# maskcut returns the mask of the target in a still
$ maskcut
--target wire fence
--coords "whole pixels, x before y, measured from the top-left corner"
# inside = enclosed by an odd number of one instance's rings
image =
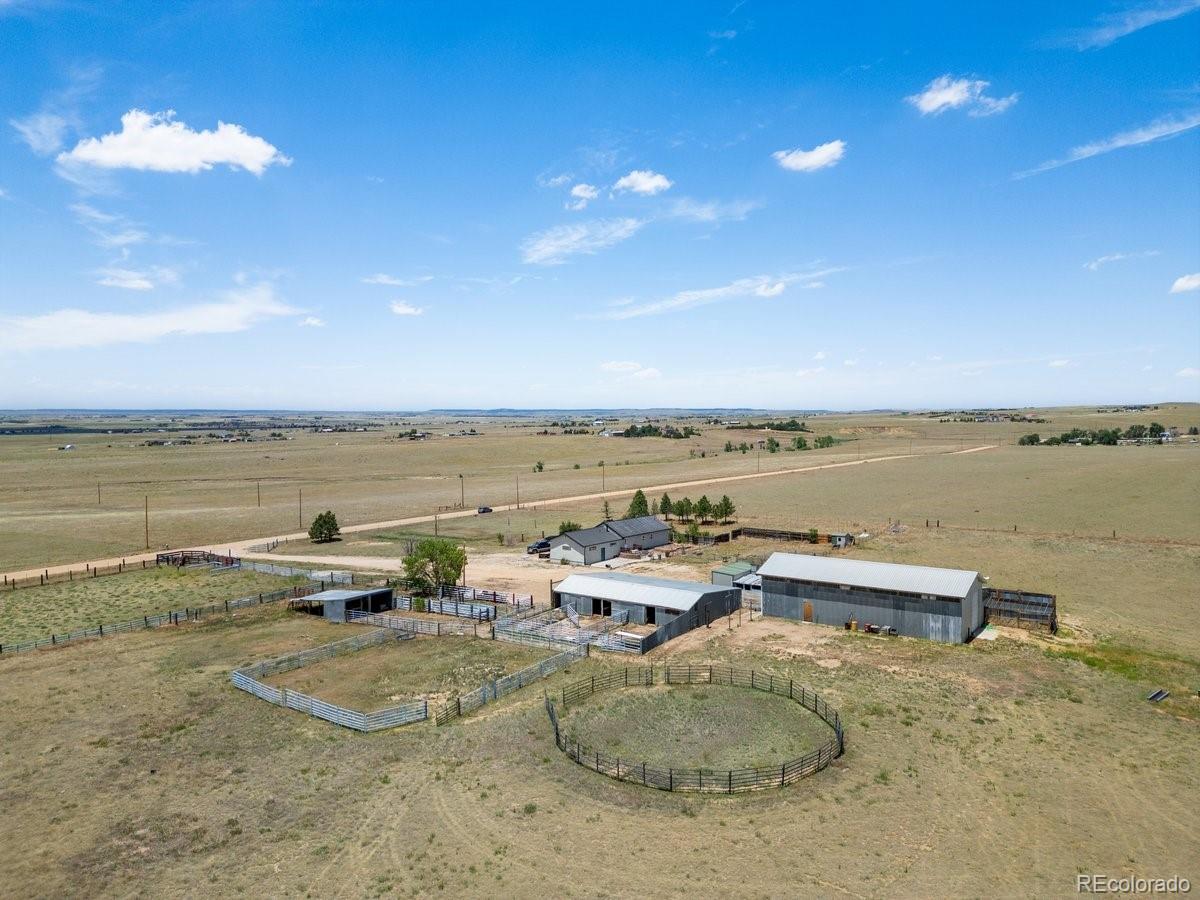
[[[344,654],[396,641],[413,639],[414,634],[384,629],[380,629],[339,641],[236,669],[230,675],[230,681],[236,687],[270,703],[302,712],[314,717],[361,732],[373,732],[425,720],[429,717],[428,700],[422,698],[371,712],[365,712],[328,703],[305,693],[264,684],[260,679],[293,670]]]
[[[817,694],[787,678],[726,666],[667,665],[663,667],[635,667],[594,675],[562,688],[561,701],[564,711],[603,690],[659,684],[710,684],[750,688],[789,698],[815,713],[833,729],[833,737],[808,754],[776,765],[718,769],[663,766],[637,760],[624,759],[585,745],[568,735],[560,722],[555,700],[548,693],[545,697],[545,707],[553,729],[556,746],[572,760],[587,768],[620,781],[628,781],[662,790],[729,794],[785,786],[822,770],[844,753],[845,733],[838,713]]]
[[[481,601],[487,603],[508,605],[515,609],[530,608],[534,606],[534,600],[532,595],[522,595],[506,592],[500,592],[468,586],[452,585],[443,584],[438,587],[438,595],[443,598],[449,598],[461,601]]]
[[[108,566],[93,566],[85,563],[85,569],[70,569],[59,572],[51,572],[47,568],[37,575],[15,578],[5,575],[0,582],[0,587],[7,590],[78,581],[99,577],[121,574],[153,568],[151,562],[145,559],[128,564],[124,559],[119,563]]]
[[[225,601],[200,607],[189,607],[130,620],[125,622],[100,625],[28,641],[5,644],[0,642],[0,655],[58,646],[81,640],[150,629],[194,621],[216,614],[226,614],[238,609],[289,599],[300,598],[322,590],[325,586],[317,581],[307,584]]]
[[[629,612],[622,612],[586,625],[580,625],[573,622],[562,608],[554,609],[531,610],[495,621],[493,625],[493,635],[495,639],[534,646],[559,646],[575,644],[583,645],[594,643],[607,633],[628,624]]]
[[[533,682],[547,677],[588,656],[588,645],[572,646],[519,671],[485,683],[475,690],[457,697],[436,709],[434,715],[435,723],[440,726],[448,723]]]

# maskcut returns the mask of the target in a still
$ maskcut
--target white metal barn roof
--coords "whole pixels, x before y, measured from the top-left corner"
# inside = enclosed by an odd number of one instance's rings
[[[979,576],[978,572],[911,565],[907,565],[789,553],[774,552],[757,572],[762,576],[851,586],[964,599]]]
[[[571,574],[553,587],[556,592],[573,594],[630,604],[663,608],[681,612],[690,609],[706,594],[724,592],[730,590],[726,586],[615,573],[598,573],[594,574]]]

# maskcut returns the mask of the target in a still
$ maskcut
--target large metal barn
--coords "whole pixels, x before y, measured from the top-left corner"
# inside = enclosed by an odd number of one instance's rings
[[[762,580],[762,614],[840,627],[851,621],[895,628],[899,634],[952,643],[965,643],[981,628],[983,621],[982,585],[978,572],[778,552],[771,555],[758,572]]]

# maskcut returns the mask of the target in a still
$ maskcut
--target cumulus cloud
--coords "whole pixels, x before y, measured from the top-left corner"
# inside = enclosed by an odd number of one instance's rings
[[[946,74],[933,79],[921,92],[904,98],[924,115],[939,115],[951,109],[965,108],[970,116],[980,117],[1003,113],[1019,100],[1019,93],[1014,93],[1002,98],[989,97],[985,92],[990,85],[988,81],[954,76]]]
[[[137,313],[96,312],[71,308],[31,316],[0,316],[0,327],[13,346],[25,350],[45,350],[96,347],[125,343],[151,343],[167,337],[241,332],[272,318],[296,314],[298,312],[278,298],[272,285],[264,282],[223,292],[215,300],[170,309]]]
[[[529,236],[521,245],[521,251],[524,262],[539,265],[559,265],[576,255],[590,255],[617,244],[633,236],[645,223],[641,220],[633,218],[614,218],[595,220],[582,223],[556,226]]]
[[[1061,368],[1069,366],[1070,361],[1066,359],[1057,359],[1049,362],[1047,366],[1054,368]]]
[[[1021,179],[1119,149],[1141,145],[1177,136],[1200,125],[1200,110],[1182,117],[1159,119],[1147,125],[1132,129],[1092,143],[1073,148],[1065,158],[1045,162],[1031,169],[1013,174],[1013,178]]]
[[[1200,368],[1186,367],[1176,373],[1176,377],[1193,378],[1200,378]]]
[[[843,362],[843,366],[848,367],[855,367],[859,364],[857,359],[844,359]]]
[[[106,169],[130,169],[147,171],[195,173],[210,170],[217,164],[245,170],[259,177],[271,165],[290,165],[292,160],[263,138],[249,134],[239,125],[219,122],[215,130],[194,130],[176,119],[174,110],[153,113],[134,109],[121,116],[121,131],[82,140],[72,149],[56,156],[58,163],[67,169],[84,166]]]
[[[822,271],[799,274],[792,273],[779,276],[760,275],[741,279],[719,287],[681,291],[665,299],[638,305],[629,305],[610,309],[593,317],[609,320],[621,320],[688,310],[700,306],[742,298],[774,298],[782,294],[788,285],[808,287],[818,284],[821,276],[842,270],[827,269]]]
[[[385,273],[377,273],[372,275],[360,278],[361,283],[375,285],[406,287],[413,287],[433,280],[433,276],[429,275],[419,276],[414,278],[406,279],[399,278]]]
[[[646,196],[652,196],[665,191],[672,187],[673,182],[663,175],[650,170],[632,170],[613,185],[613,193],[621,193],[627,191]]]
[[[598,189],[592,185],[584,183],[580,183],[573,186],[570,192],[573,201],[566,204],[567,208],[573,210],[583,210],[591,200],[597,199],[599,193]]]
[[[844,156],[846,144],[843,140],[834,140],[817,146],[810,150],[796,149],[775,151],[772,156],[781,167],[790,171],[810,172],[835,165]]]
[[[537,179],[538,186],[546,188],[554,188],[564,186],[571,181],[572,175],[568,173],[564,173],[552,176],[539,175]]]
[[[9,120],[13,128],[34,153],[45,156],[55,153],[63,146],[69,123],[62,115],[48,111],[40,111],[23,118]]]
[[[1174,294],[1200,290],[1200,273],[1192,273],[1181,276],[1174,281],[1170,290],[1170,293]]]
[[[801,369],[796,372],[796,377],[806,377],[818,374],[825,371],[825,366],[818,366],[813,368]]]
[[[1105,255],[1085,263],[1083,267],[1091,271],[1098,271],[1101,267],[1110,263],[1129,259],[1150,257],[1159,255],[1159,251],[1154,250],[1131,253],[1127,253],[1121,252]]]
[[[1080,50],[1098,49],[1105,47],[1126,36],[1147,27],[1176,18],[1200,8],[1200,0],[1158,0],[1150,3],[1130,7],[1122,11],[1100,17],[1093,26],[1073,32],[1068,41]]]
[[[298,322],[298,325],[302,327],[315,327],[317,328],[325,326],[325,321],[315,316],[307,316]]]
[[[814,361],[820,361],[826,359],[827,355],[825,351],[819,351],[812,356]]]
[[[148,291],[160,286],[177,283],[179,279],[178,269],[164,266],[152,266],[140,269],[135,269],[112,266],[107,266],[96,271],[98,285],[137,291]]]
[[[424,308],[416,307],[404,301],[397,300],[390,303],[390,309],[392,313],[398,316],[418,316],[424,313]]]

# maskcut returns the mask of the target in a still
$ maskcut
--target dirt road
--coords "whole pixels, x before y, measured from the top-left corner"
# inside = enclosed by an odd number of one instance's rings
[[[942,454],[898,454],[763,472],[640,486],[644,492],[676,491],[688,488],[865,465],[936,455],[959,455],[993,449],[998,445],[982,445]],[[89,564],[94,567],[112,567],[123,560],[131,564],[156,558],[154,552],[105,559],[84,561],[69,564],[5,573],[9,579],[26,579],[47,572],[52,575],[80,569]],[[210,543],[196,548],[239,556],[255,556],[248,548],[274,540],[298,540],[307,537],[305,531],[288,534],[256,538],[226,543]],[[391,561],[372,558],[369,564],[358,557],[271,556],[272,559],[294,559],[318,565],[367,566],[382,570],[391,570],[385,563]],[[402,527],[433,522],[435,515],[428,514],[393,520],[342,526],[341,533],[346,534]],[[548,499],[536,500],[538,507],[629,496],[639,489],[635,487]],[[437,514],[440,521],[477,515],[473,509]],[[516,509],[516,504],[502,504],[493,507],[494,513]]]

